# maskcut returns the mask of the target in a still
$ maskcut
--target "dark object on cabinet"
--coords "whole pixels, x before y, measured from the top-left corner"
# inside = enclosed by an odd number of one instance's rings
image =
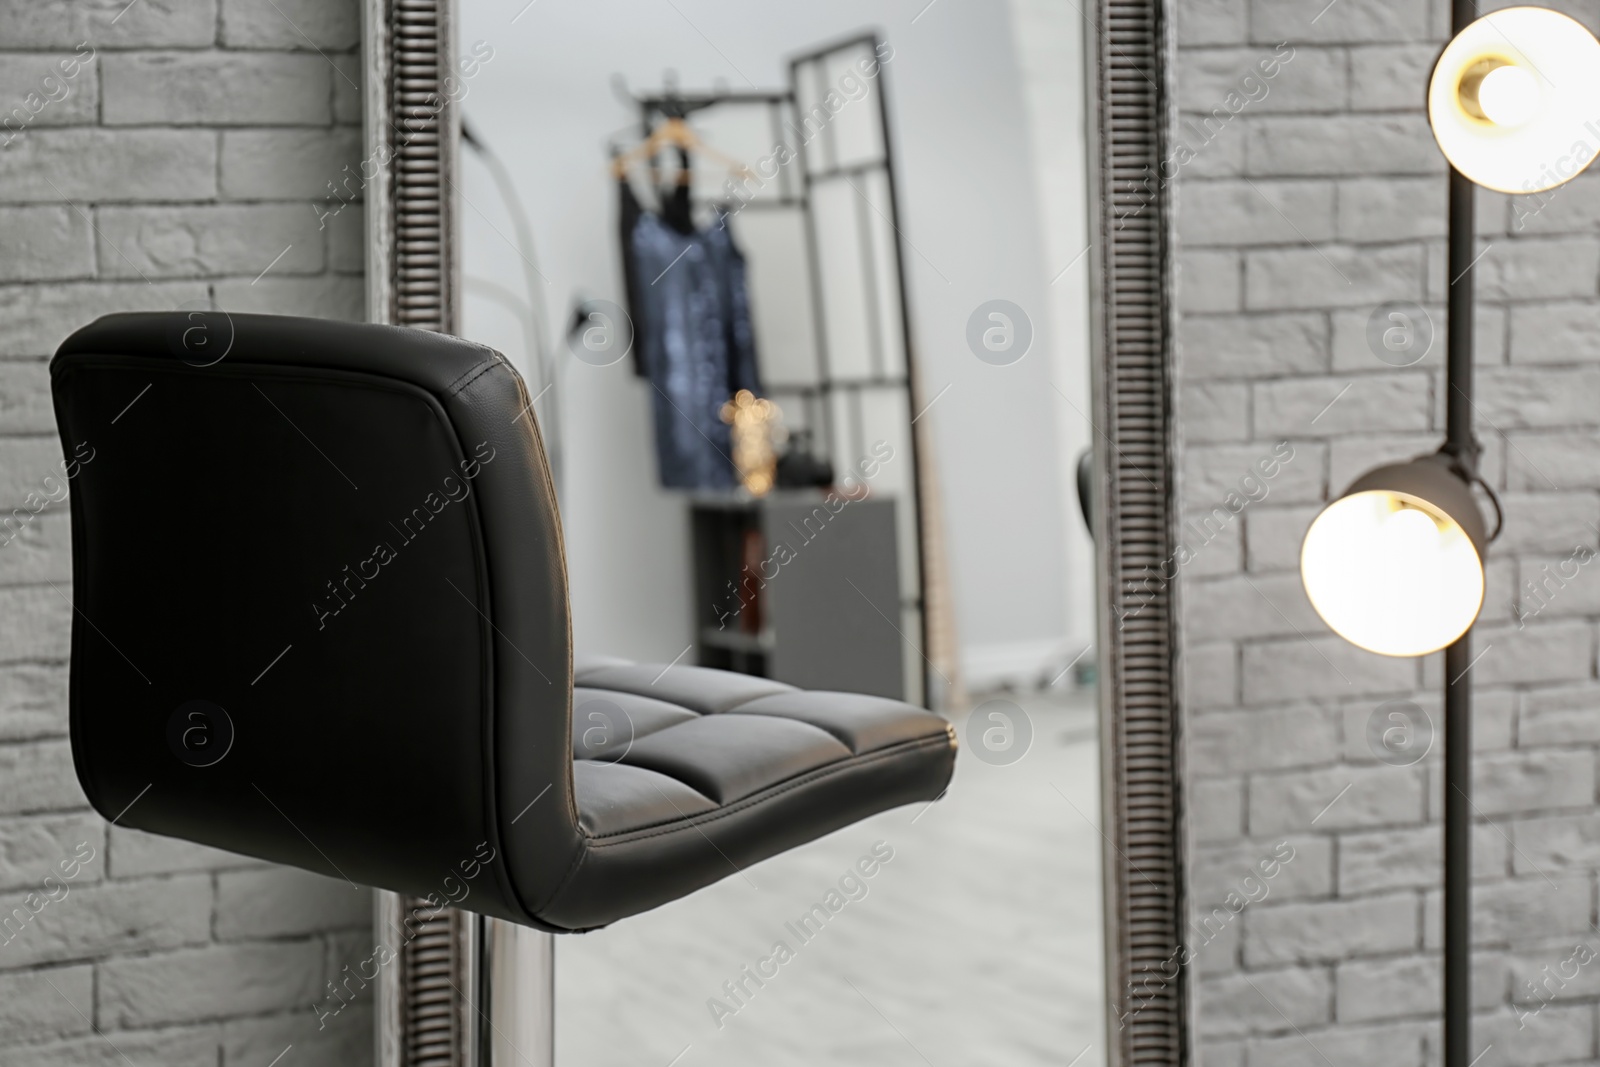
[[[523,381],[496,351],[415,329],[268,316],[173,312],[109,315],[70,336],[51,363],[55,409],[72,486],[73,620],[69,724],[77,776],[96,810],[126,825],[418,896],[444,892],[479,913],[558,932],[594,928],[676,899],[748,865],[893,806],[938,797],[952,773],[955,735],[940,717],[874,696],[807,693],[774,681],[692,667],[571,659],[566,569],[556,502]]]
[[[776,479],[777,487],[785,489],[810,488],[827,488],[835,482],[835,473],[831,463],[815,454],[813,450],[813,436],[810,430],[797,430],[791,435],[788,447],[777,462]]]

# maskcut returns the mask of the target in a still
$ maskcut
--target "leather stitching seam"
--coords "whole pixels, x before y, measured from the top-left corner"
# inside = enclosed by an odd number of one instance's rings
[[[499,360],[497,355],[487,359],[482,363],[475,365],[467,370],[446,388],[445,395],[453,397],[457,395],[479,377],[493,369],[498,364]]]

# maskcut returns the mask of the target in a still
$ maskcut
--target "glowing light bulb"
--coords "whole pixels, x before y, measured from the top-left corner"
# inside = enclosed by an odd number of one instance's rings
[[[1393,656],[1418,656],[1444,648],[1466,631],[1481,610],[1484,591],[1483,564],[1471,539],[1454,520],[1425,501],[1384,489],[1352,493],[1333,502],[1314,520],[1302,546],[1301,571],[1307,595],[1316,611],[1338,635],[1366,650]]]
[[[1585,170],[1594,161],[1600,121],[1600,40],[1573,18],[1545,8],[1521,6],[1492,11],[1468,25],[1443,50],[1431,76],[1428,95],[1429,125],[1442,152],[1456,170],[1480,186],[1516,196],[1556,188]]]
[[[1408,560],[1425,559],[1440,549],[1440,532],[1434,520],[1420,509],[1402,506],[1383,521],[1380,535],[1384,549]]]
[[[1508,64],[1491,69],[1482,79],[1477,90],[1477,104],[1487,118],[1497,125],[1508,127],[1522,126],[1534,118],[1541,108],[1541,93],[1537,76],[1519,65]]]

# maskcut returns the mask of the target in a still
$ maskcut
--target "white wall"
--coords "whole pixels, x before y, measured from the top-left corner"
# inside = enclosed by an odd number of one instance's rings
[[[1088,376],[1090,238],[1086,152],[1089,114],[1083,53],[1086,24],[1078,9],[1059,0],[1009,0],[1016,54],[1028,119],[1045,262],[1052,273],[1045,294],[1047,319],[1056,342],[1048,353],[1052,377],[1064,396],[1055,396],[1061,500],[1065,513],[1065,652],[1072,658],[1095,642],[1094,549],[1077,500],[1075,459],[1094,444]]]
[[[614,190],[605,171],[605,141],[637,121],[609,86],[617,71],[638,91],[655,90],[670,67],[684,88],[783,88],[789,55],[864,29],[877,28],[896,49],[886,71],[905,236],[914,343],[928,398],[951,386],[929,412],[943,489],[958,637],[970,671],[1081,649],[1090,640],[1090,568],[1068,492],[1080,432],[1071,405],[1088,412],[1086,334],[1082,318],[1060,312],[1063,291],[1083,297],[1083,263],[1052,285],[1078,235],[1041,235],[1045,227],[1083,216],[1081,96],[1041,155],[1050,164],[1043,181],[1061,183],[1053,209],[1042,213],[1029,136],[1042,128],[1037,77],[1026,96],[1007,10],[975,0],[938,0],[930,7],[876,0],[833,0],[759,7],[730,0],[538,1],[512,22],[527,0],[462,0],[464,45],[483,38],[496,55],[470,83],[466,116],[509,164],[532,217],[546,299],[560,335],[576,293],[621,300]],[[623,655],[670,659],[690,644],[687,529],[683,501],[654,487],[648,388],[625,363],[599,370],[571,359],[562,345],[562,420],[566,460],[564,510],[578,644]],[[463,208],[467,273],[514,285],[522,267],[504,236],[513,231],[483,169],[468,159]],[[978,304],[997,297],[1020,304],[1034,321],[1035,343],[1027,358],[1007,368],[983,364],[966,348],[966,321]],[[514,354],[522,348],[512,318],[480,300],[468,301],[465,333]],[[1054,58],[1062,79],[1081,83],[1081,58],[1074,49]]]

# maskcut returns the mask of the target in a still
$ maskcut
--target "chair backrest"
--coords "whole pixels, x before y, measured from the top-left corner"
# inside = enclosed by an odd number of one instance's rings
[[[499,353],[464,341],[407,329],[271,316],[173,312],[111,315],[77,332],[61,346],[50,369],[70,488],[73,541],[71,735],[78,777],[95,808],[121,825],[174,836],[381,887],[459,901],[465,908],[523,921],[549,895],[582,845],[571,797],[571,660],[566,577],[557,505],[524,383]]]

